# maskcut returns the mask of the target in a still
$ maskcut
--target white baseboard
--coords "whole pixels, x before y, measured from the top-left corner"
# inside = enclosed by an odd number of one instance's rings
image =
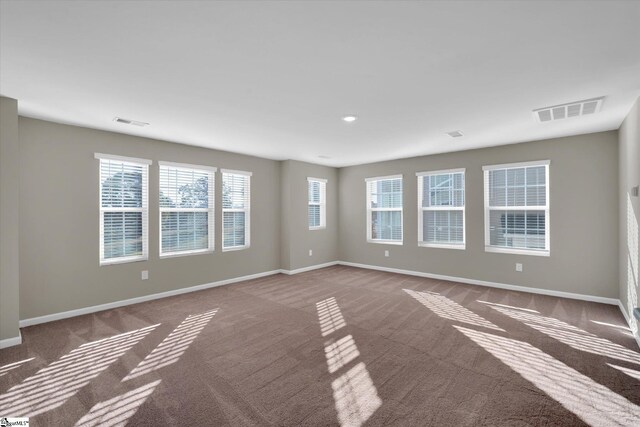
[[[637,343],[639,348],[640,348],[640,330],[636,333],[633,332],[631,318],[627,312],[626,309],[622,303],[619,299],[618,304],[620,309],[631,332]],[[635,323],[638,324],[638,322]]]
[[[287,275],[292,275],[301,273],[314,270],[332,266],[339,264],[339,261],[331,261],[333,262],[329,262],[321,264],[314,265],[297,269],[291,270],[289,270],[281,269],[280,272]]]
[[[22,338],[21,333],[19,330],[19,335],[16,337],[0,340],[0,349],[2,349],[14,346],[19,345],[22,343]]]
[[[382,271],[429,278],[440,280],[444,280],[468,284],[490,287],[516,291],[532,293],[553,296],[615,305],[619,305],[619,300],[614,298],[610,298],[580,294],[538,288],[534,288],[472,279],[434,274],[394,268],[377,266],[350,262],[339,261],[338,264],[348,266]]]
[[[106,310],[158,299],[197,291],[263,277],[281,273],[281,270],[273,270],[265,272],[223,280],[215,282],[153,294],[134,298],[67,311],[43,316],[20,320],[19,327],[25,327],[72,317]]]

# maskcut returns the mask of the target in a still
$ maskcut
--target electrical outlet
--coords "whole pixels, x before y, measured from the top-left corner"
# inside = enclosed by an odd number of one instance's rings
[[[148,280],[148,270],[143,270],[141,273],[141,279],[144,280]]]
[[[390,250],[385,250],[385,257],[389,257],[390,256],[389,251]]]
[[[312,256],[313,254],[313,252],[310,248],[309,252],[309,256]]]
[[[523,270],[523,264],[521,263],[516,263],[516,267],[515,268],[517,272],[522,272]]]

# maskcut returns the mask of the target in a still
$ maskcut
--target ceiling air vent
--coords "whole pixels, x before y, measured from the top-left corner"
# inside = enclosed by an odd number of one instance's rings
[[[136,126],[140,127],[144,127],[149,125],[149,123],[138,121],[126,119],[118,117],[115,117],[113,120],[118,123],[127,124]]]
[[[447,132],[447,136],[448,135],[453,138],[463,137],[463,133],[459,130],[457,130],[455,131]]]
[[[538,122],[546,122],[592,114],[599,112],[602,106],[604,97],[603,97],[574,102],[533,110],[533,114]]]

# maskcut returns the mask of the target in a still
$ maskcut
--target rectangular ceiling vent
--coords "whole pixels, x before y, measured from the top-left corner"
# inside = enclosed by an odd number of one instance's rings
[[[460,130],[456,130],[456,131],[447,132],[447,136],[448,135],[453,138],[461,137],[464,135]]]
[[[115,117],[113,120],[118,123],[127,124],[136,126],[140,127],[144,127],[149,125],[149,123],[138,121],[126,119],[118,117]]]
[[[567,118],[576,117],[598,113],[601,109],[604,97],[600,97],[579,101],[533,110],[534,117],[539,122],[549,122]]]

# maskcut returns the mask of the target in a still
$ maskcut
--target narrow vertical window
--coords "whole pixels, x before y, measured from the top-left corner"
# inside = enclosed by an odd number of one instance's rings
[[[367,240],[372,243],[402,244],[403,240],[403,194],[402,175],[394,175],[394,176],[370,178],[366,179],[367,203]]]
[[[318,178],[308,178],[308,220],[309,230],[317,230],[326,228],[326,186],[327,180]]]
[[[160,224],[160,256],[164,257],[212,252],[214,248],[214,177],[216,168],[204,166],[187,165],[167,162],[159,162],[159,202]]]
[[[250,188],[251,172],[224,170],[223,168],[222,173],[222,185],[223,237],[223,251],[228,250],[234,250],[248,248],[250,245]]]
[[[465,169],[460,169],[442,171],[417,173],[418,181],[418,244],[422,246],[461,249],[465,249]]]
[[[99,159],[99,204],[100,208],[99,251],[100,265],[104,265],[144,260],[148,260],[148,171],[151,161],[96,153],[94,158]]]
[[[513,164],[488,166],[483,167],[484,172],[485,200],[485,251],[548,256],[550,252],[549,215],[549,160]]]

